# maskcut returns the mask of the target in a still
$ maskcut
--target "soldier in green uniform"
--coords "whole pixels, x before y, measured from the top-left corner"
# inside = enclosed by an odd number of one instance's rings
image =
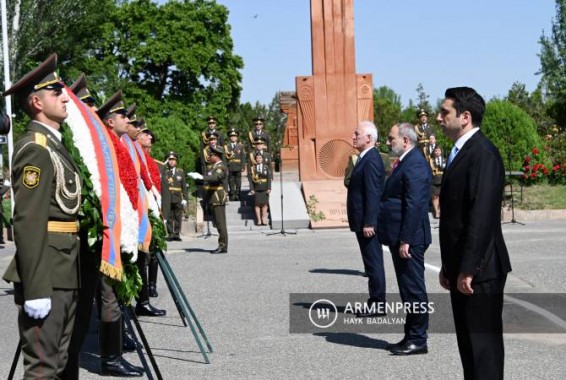
[[[203,171],[208,172],[214,164],[210,159],[211,148],[218,146],[218,136],[219,138],[218,132],[214,131],[210,131],[206,133],[207,139],[207,145],[204,146],[202,150],[202,161],[204,164]]]
[[[250,187],[250,195],[254,195],[254,208],[256,216],[256,225],[261,225],[265,226],[268,225],[268,211],[269,195],[271,191],[271,178],[270,167],[263,163],[263,156],[256,150],[255,157],[256,164],[250,167],[248,172]]]
[[[209,145],[209,140],[208,140],[211,135],[215,135],[221,147],[224,142],[222,134],[217,128],[217,118],[211,115],[206,117],[207,124],[207,128],[201,134],[200,143],[201,141],[201,151],[205,147]]]
[[[218,242],[218,248],[210,253],[218,254],[228,253],[228,236],[226,219],[225,206],[227,202],[227,195],[224,186],[228,173],[227,165],[222,161],[223,149],[219,146],[215,146],[210,149],[210,159],[213,163],[212,169],[205,174],[203,179],[204,183],[204,188],[213,219],[215,225],[219,235]]]
[[[123,357],[124,343],[125,332],[121,310],[112,284],[108,277],[101,274],[97,296],[100,320],[98,333],[101,362],[101,374],[121,377],[130,376],[143,376],[143,368],[132,365]],[[97,114],[108,129],[109,133],[113,133],[118,139],[125,134],[128,128],[128,122],[127,111],[122,100],[122,91],[120,90],[98,109]],[[125,163],[118,162],[119,167]],[[139,251],[139,255],[144,254]]]
[[[241,179],[241,175],[245,168],[245,153],[244,146],[238,141],[239,133],[235,128],[231,128],[228,133],[230,141],[229,143],[225,144],[224,149],[228,170],[229,194],[230,200],[237,201],[240,199]]]
[[[264,130],[264,124],[265,120],[263,116],[259,115],[253,118],[254,130],[250,131],[248,135],[250,147],[250,151],[252,151],[256,140],[258,139],[262,139],[265,145],[265,149],[269,150],[272,148],[271,143],[270,134]]]
[[[419,124],[415,125],[415,130],[417,134],[419,147],[423,153],[429,142],[429,138],[433,131],[431,126],[428,122],[428,114],[425,109],[421,109],[417,112],[417,116],[419,119]]]
[[[270,174],[272,179],[273,171],[273,159],[271,153],[267,151],[266,146],[266,142],[261,138],[257,138],[254,141],[255,150],[254,148],[251,152],[250,150],[248,164],[250,168],[257,164],[256,159],[257,153],[263,157],[263,164],[268,166],[270,169]]]
[[[62,374],[68,358],[67,354],[75,318],[79,284],[79,244],[77,216],[81,202],[81,184],[78,168],[61,141],[60,125],[67,117],[66,103],[70,101],[55,71],[57,58],[54,53],[36,69],[27,74],[2,95],[16,95],[24,111],[31,119],[25,134],[15,145],[12,164],[12,184],[15,198],[14,221],[13,225],[16,248],[16,253],[2,279],[14,283],[14,296],[18,311],[18,324],[26,378],[59,378]]]
[[[165,218],[169,236],[168,241],[182,241],[180,234],[183,214],[183,210],[187,203],[188,195],[186,184],[186,178],[184,170],[177,167],[177,162],[178,158],[177,154],[170,151],[166,158],[167,164],[167,169],[163,172],[162,185],[162,194],[164,194],[162,201],[162,211]]]

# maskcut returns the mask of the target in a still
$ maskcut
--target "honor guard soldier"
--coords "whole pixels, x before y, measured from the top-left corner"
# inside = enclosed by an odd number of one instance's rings
[[[225,208],[228,200],[224,185],[228,175],[228,170],[226,165],[221,158],[225,151],[219,146],[210,147],[210,155],[209,159],[213,164],[210,171],[204,173],[204,176],[197,173],[190,173],[191,178],[202,179],[204,183],[205,199],[208,203],[208,207],[212,215],[213,222],[219,234],[218,243],[218,247],[210,253],[217,254],[221,254],[228,253],[228,237]]]
[[[162,210],[167,226],[169,236],[168,241],[181,241],[180,234],[183,214],[183,210],[187,203],[188,195],[186,184],[186,176],[182,169],[177,167],[178,155],[170,151],[166,158],[167,166],[163,176],[162,189],[163,196],[162,201]]]
[[[101,274],[98,291],[98,311],[100,319],[98,333],[102,375],[125,377],[142,377],[145,369],[132,365],[123,356],[124,349],[135,349],[136,345],[125,326],[119,303],[112,283],[107,276]],[[97,114],[110,133],[117,137],[115,149],[127,149],[120,140],[128,131],[128,121],[127,112],[122,99],[123,95],[121,90],[119,90],[98,108]],[[125,172],[136,177],[135,168],[132,161],[123,160],[118,162],[121,183],[125,180]],[[138,252],[138,257],[143,253]],[[136,314],[140,315],[137,309]]]
[[[212,168],[213,163],[210,159],[211,148],[218,146],[218,132],[214,131],[209,131],[206,133],[207,145],[203,147],[202,152],[202,161],[204,164],[203,169],[204,172],[208,172]]]
[[[238,201],[240,197],[241,181],[241,177],[242,173],[245,169],[245,157],[244,146],[238,141],[239,133],[235,128],[231,128],[228,133],[230,142],[224,145],[225,157],[228,168],[229,196],[231,201]]]
[[[420,109],[417,113],[417,117],[419,118],[419,124],[415,126],[415,130],[418,138],[418,142],[420,149],[424,151],[429,142],[429,138],[432,132],[432,128],[428,122],[428,113],[424,109]]]
[[[433,176],[432,181],[431,197],[431,201],[433,206],[433,218],[438,219],[440,218],[440,208],[439,199],[440,191],[442,180],[443,173],[446,166],[446,162],[442,155],[442,151],[438,144],[434,150],[433,155],[429,159],[429,163],[431,167]]]
[[[31,119],[22,138],[15,144],[13,156],[11,177],[15,200],[13,226],[16,252],[2,279],[14,283],[14,297],[18,312],[18,323],[21,347],[24,359],[24,378],[29,379],[47,378],[51,379],[60,378],[67,363],[67,354],[73,329],[78,298],[79,278],[79,259],[78,214],[81,203],[81,184],[79,170],[61,140],[60,125],[68,116],[65,104],[70,101],[56,72],[57,55],[53,55],[3,93],[4,96],[16,95],[24,111]]]
[[[259,154],[263,157],[263,165],[267,165],[270,169],[270,175],[273,176],[273,161],[271,153],[266,150],[265,145],[266,144],[264,140],[258,137],[254,142],[255,149],[249,153],[249,161],[248,163],[250,167],[257,164],[256,159],[256,155]]]
[[[207,124],[208,128],[201,133],[201,149],[209,145],[209,138],[211,134],[215,134],[219,145],[222,146],[224,142],[221,132],[217,128],[217,118],[209,114],[206,119]]]
[[[249,138],[250,150],[251,152],[254,145],[254,142],[258,139],[262,139],[265,144],[265,149],[271,149],[271,143],[270,136],[268,132],[264,130],[264,123],[265,119],[259,115],[253,119],[254,129],[250,131],[248,136]]]
[[[250,195],[254,195],[254,208],[256,216],[256,225],[268,226],[268,211],[269,195],[271,191],[271,178],[270,167],[263,163],[263,157],[257,150],[255,153],[255,158],[256,164],[250,167],[250,169],[248,173],[250,186]]]

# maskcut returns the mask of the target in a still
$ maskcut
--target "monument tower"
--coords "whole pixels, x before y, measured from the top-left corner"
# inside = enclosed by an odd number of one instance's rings
[[[373,87],[371,74],[356,74],[355,69],[354,20],[353,0],[311,0],[312,76],[296,76],[297,118],[299,169],[299,177],[303,185],[303,190],[306,200],[313,194],[318,202],[317,208],[325,214],[326,220],[320,223],[320,227],[347,226],[345,204],[345,189],[343,185],[344,172],[350,155],[356,152],[352,146],[352,133],[360,120],[373,120]]]

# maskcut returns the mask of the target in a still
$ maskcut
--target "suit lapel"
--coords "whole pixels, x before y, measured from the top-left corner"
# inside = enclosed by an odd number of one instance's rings
[[[450,164],[445,170],[443,176],[444,178],[448,178],[455,169],[463,162],[465,162],[465,158],[470,150],[472,150],[479,140],[483,138],[483,134],[480,130],[473,135],[463,146]]]

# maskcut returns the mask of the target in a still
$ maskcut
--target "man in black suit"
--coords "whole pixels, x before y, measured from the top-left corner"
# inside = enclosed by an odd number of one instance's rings
[[[431,242],[431,233],[428,215],[428,209],[432,174],[427,161],[417,147],[418,139],[414,126],[409,123],[402,123],[393,126],[388,135],[387,142],[392,156],[399,158],[396,164],[385,184],[378,216],[379,223],[378,228],[379,241],[389,246],[395,270],[401,298],[404,303],[421,306],[407,312],[406,321],[404,328],[404,337],[400,342],[389,347],[390,352],[395,355],[403,355],[424,354],[428,352],[427,343],[428,309],[419,307],[428,303],[424,273],[424,254]]]
[[[381,157],[374,147],[377,140],[377,129],[371,121],[361,121],[352,135],[353,147],[360,152],[359,157],[353,169],[347,192],[347,211],[350,230],[355,232],[361,252],[365,270],[368,277],[369,298],[368,303],[368,309],[358,314],[358,318],[377,314],[375,308],[380,308],[379,304],[385,302],[385,292],[386,288],[384,271],[382,246],[376,234],[376,230],[378,223],[378,216],[379,202],[383,188],[384,174],[384,167]]]
[[[442,212],[440,222],[440,241],[442,264],[439,279],[441,285],[450,291],[458,343],[465,379],[503,379],[504,369],[504,348],[502,330],[503,293],[507,275],[511,268],[508,252],[503,238],[500,219],[502,197],[504,186],[504,168],[501,156],[497,149],[479,129],[485,109],[485,101],[475,90],[467,87],[447,89],[437,119],[445,135],[455,142],[444,172],[440,196],[440,208]]]

